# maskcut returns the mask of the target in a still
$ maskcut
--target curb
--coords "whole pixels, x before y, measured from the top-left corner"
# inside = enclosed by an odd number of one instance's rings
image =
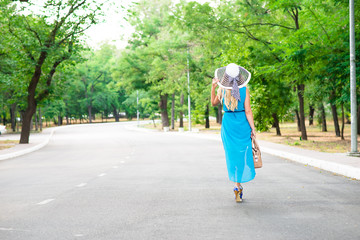
[[[331,162],[313,158],[307,157],[302,156],[277,150],[262,147],[261,150],[262,152],[287,159],[296,162],[300,163],[325,170],[330,172],[359,180],[360,180],[360,168],[358,168],[342,164]]]
[[[53,128],[50,133],[49,137],[44,141],[32,147],[22,150],[11,153],[0,155],[0,161],[3,160],[5,160],[13,158],[27,154],[33,152],[42,148],[48,144],[55,131],[56,128]]]
[[[261,152],[286,159],[292,161],[306,165],[321,169],[332,173],[337,174],[354,179],[360,180],[360,168],[358,168],[347,165],[336,163],[319,159],[303,156],[278,150],[270,149],[272,148],[261,147]],[[184,135],[205,139],[212,140],[221,141],[220,136],[212,135],[207,135],[199,133],[183,132],[185,133],[172,132],[169,134]]]

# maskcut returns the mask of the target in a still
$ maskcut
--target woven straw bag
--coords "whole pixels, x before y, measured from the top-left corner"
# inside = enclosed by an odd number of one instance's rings
[[[256,168],[260,168],[262,167],[262,163],[261,152],[258,144],[255,138],[256,137],[252,137],[252,150],[253,154],[254,166]]]

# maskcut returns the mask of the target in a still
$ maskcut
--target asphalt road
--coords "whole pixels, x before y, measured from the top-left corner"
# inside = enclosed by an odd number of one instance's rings
[[[48,145],[40,150],[24,156],[0,162],[0,240],[17,239],[21,240],[84,239],[88,240],[99,239],[109,240],[130,239],[275,239],[360,239],[360,185],[357,181],[263,154],[264,167],[258,171],[255,180],[244,184],[244,203],[235,203],[232,190],[233,184],[228,181],[223,149],[220,141],[196,138],[183,134],[137,131],[129,128],[130,123],[102,124],[72,126],[58,129]]]

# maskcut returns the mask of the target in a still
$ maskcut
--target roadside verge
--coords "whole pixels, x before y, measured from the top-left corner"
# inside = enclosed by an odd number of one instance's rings
[[[49,132],[47,133],[41,133],[39,134],[43,136],[36,138],[33,143],[31,142],[28,144],[19,144],[9,149],[3,150],[0,153],[0,161],[9,159],[24,155],[33,152],[42,148],[48,144],[56,129],[56,127],[49,129],[45,129],[44,132]]]

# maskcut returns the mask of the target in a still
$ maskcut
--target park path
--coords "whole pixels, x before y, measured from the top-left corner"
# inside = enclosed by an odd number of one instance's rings
[[[360,187],[357,181],[268,155],[264,155],[264,168],[257,171],[255,180],[245,184],[244,201],[241,205],[234,202],[231,184],[227,179],[226,167],[221,142],[197,138],[182,134],[171,134],[160,132],[136,131],[131,127],[131,123],[109,123],[107,124],[80,125],[57,129],[48,145],[38,151],[17,158],[0,161],[0,239],[48,239],[115,239],[284,239],[360,239]]]

